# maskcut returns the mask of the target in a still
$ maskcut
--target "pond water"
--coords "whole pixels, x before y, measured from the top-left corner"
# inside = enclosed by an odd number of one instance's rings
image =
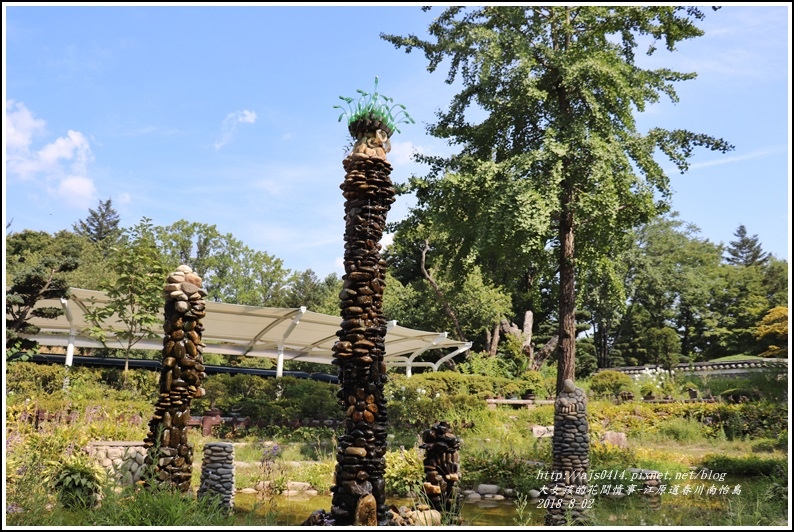
[[[706,491],[712,484],[708,482],[692,482],[693,487],[700,485],[706,489],[701,493],[683,494],[677,495],[669,494],[659,497],[649,497],[639,494],[621,499],[598,497],[594,502],[592,517],[598,522],[618,526],[652,526],[657,525],[672,526],[695,525],[699,523],[732,525],[741,513],[749,513],[755,515],[752,519],[764,524],[776,524],[787,523],[786,513],[787,499],[780,504],[766,504],[759,506],[769,488],[768,480],[760,478],[735,478],[725,482],[724,486],[731,489],[723,494],[717,492],[712,495]],[[332,498],[331,494],[309,497],[305,496],[289,497],[280,496],[273,499],[274,506],[268,506],[266,501],[258,501],[256,494],[240,494],[235,496],[236,524],[247,526],[298,526],[316,510],[330,511]],[[520,517],[516,500],[508,499],[502,501],[486,500],[463,503],[461,515],[464,526],[513,527],[520,523],[531,526],[544,526],[545,512],[542,500],[528,503]],[[387,505],[412,507],[412,500],[405,498],[387,497]],[[275,522],[266,518],[269,510],[275,515]]]
[[[487,500],[464,503],[461,514],[465,526],[516,526],[517,510],[515,501],[507,499],[500,501],[491,501]],[[276,521],[275,525],[288,526],[299,526],[312,512],[322,509],[330,512],[332,498],[330,494],[310,497],[302,496],[286,498],[281,496],[274,498]],[[256,506],[257,498],[256,494],[236,494],[235,499],[235,507],[239,525],[257,525],[262,523],[268,510],[266,506]],[[391,497],[386,499],[388,505],[412,507],[411,499]],[[544,510],[534,509],[532,515],[537,518],[538,525],[543,524]]]

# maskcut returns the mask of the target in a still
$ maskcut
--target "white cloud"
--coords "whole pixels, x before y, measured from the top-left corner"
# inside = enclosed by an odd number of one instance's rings
[[[252,124],[256,122],[257,116],[255,111],[245,110],[229,113],[221,124],[221,137],[214,145],[216,150],[230,142],[236,129],[239,124],[246,123]]]
[[[126,205],[130,203],[131,201],[131,197],[129,193],[124,192],[117,195],[116,200],[118,204],[122,205]]]
[[[6,148],[9,155],[29,152],[30,147],[34,134],[43,133],[45,129],[45,121],[40,119],[36,119],[23,103],[12,100],[7,100],[6,127]]]
[[[88,178],[81,176],[69,176],[59,182],[57,189],[53,193],[61,198],[67,204],[77,208],[88,209],[95,201],[97,194],[93,181]]]
[[[57,166],[61,159],[71,162],[72,171],[76,173],[85,174],[87,170],[87,163],[91,157],[91,150],[87,138],[81,133],[77,131],[69,130],[66,137],[60,137],[37,152],[37,156],[39,161],[44,168],[51,168]]]
[[[696,169],[735,163],[754,159],[763,158],[776,154],[785,153],[786,147],[781,145],[770,147],[732,156],[725,156],[702,162],[689,164],[689,170],[691,171]],[[665,166],[664,171],[669,174],[679,173],[678,168],[673,166]]]
[[[7,100],[6,128],[7,166],[9,174],[24,180],[42,179],[46,184],[46,189],[66,203],[81,207],[88,207],[96,195],[96,188],[92,179],[88,177],[88,164],[94,157],[87,137],[79,131],[68,130],[66,135],[58,138],[37,150],[33,148],[34,138],[46,132],[46,121],[35,117],[22,102]]]

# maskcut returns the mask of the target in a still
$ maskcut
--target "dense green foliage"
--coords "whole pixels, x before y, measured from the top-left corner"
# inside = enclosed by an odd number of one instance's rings
[[[607,395],[617,396],[622,390],[630,391],[632,387],[633,383],[632,379],[626,374],[616,371],[608,370],[604,370],[592,376],[590,380],[590,389],[597,395]]]
[[[102,285],[110,301],[99,303],[89,298],[85,316],[90,325],[85,332],[100,341],[108,348],[107,337],[115,337],[124,347],[126,373],[132,349],[140,340],[160,338],[161,332],[163,300],[161,294],[167,273],[159,249],[156,244],[151,221],[144,217],[139,224],[121,234],[111,257],[109,267],[112,277]],[[115,325],[121,322],[121,328]]]
[[[268,379],[253,375],[236,374],[238,375],[219,374],[209,377],[204,384],[206,395],[193,401],[192,408],[194,412],[202,412],[212,407],[243,417],[249,417],[254,420],[262,420],[268,424],[283,424],[294,420],[329,419],[341,419],[342,412],[337,402],[336,394],[338,387],[334,384],[286,376],[280,379]]]
[[[785,474],[788,468],[788,461],[783,458],[768,458],[751,455],[737,457],[714,454],[709,454],[704,457],[702,461],[703,467],[722,473],[723,472],[729,475],[746,476],[766,475],[767,476]]]
[[[6,279],[7,287],[5,296],[6,318],[6,336],[5,340],[6,358],[18,351],[34,350],[36,342],[24,336],[37,334],[41,329],[28,321],[33,317],[53,319],[65,313],[61,306],[37,306],[39,300],[68,298],[69,286],[66,275],[79,267],[80,247],[69,245],[70,238],[63,232],[53,237],[46,233],[25,230],[6,239]]]
[[[558,279],[559,293],[556,315],[559,325],[558,390],[565,378],[574,378],[576,295],[574,289],[577,272],[584,272],[624,246],[626,233],[669,209],[669,179],[653,154],[658,149],[683,173],[688,167],[687,160],[697,146],[724,152],[734,149],[726,141],[701,133],[653,128],[643,133],[636,128],[635,115],[665,96],[676,102],[675,83],[695,78],[695,74],[662,69],[643,69],[634,57],[640,38],[652,38],[647,54],[652,55],[661,39],[672,52],[678,43],[704,34],[697,26],[705,13],[693,7],[504,6],[445,8],[428,27],[429,37],[381,35],[387,41],[409,52],[416,48],[426,53],[429,73],[449,58],[448,84],[460,77],[461,88],[427,131],[460,147],[460,151],[448,157],[417,157],[432,166],[427,177],[412,179],[409,189],[417,194],[418,206],[398,230],[431,233],[442,261],[458,272],[476,264],[494,278],[488,279],[506,290],[538,291],[537,275]],[[472,120],[472,109],[484,118]]]

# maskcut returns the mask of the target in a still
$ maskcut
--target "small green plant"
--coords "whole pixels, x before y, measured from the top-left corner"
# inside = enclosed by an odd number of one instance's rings
[[[654,383],[650,381],[645,381],[640,386],[640,392],[643,397],[653,397],[658,390],[658,387]]]
[[[386,462],[386,469],[384,475],[385,486],[386,492],[399,496],[405,497],[409,492],[420,493],[424,480],[424,473],[422,452],[417,446],[407,450],[403,448],[393,451],[388,451],[385,456]]]
[[[387,136],[391,136],[393,130],[400,132],[396,125],[404,123],[415,123],[414,119],[409,116],[404,105],[400,104],[394,104],[392,99],[378,93],[378,79],[376,75],[374,92],[370,93],[357,89],[360,95],[358,99],[340,96],[339,98],[347,103],[347,110],[338,105],[332,107],[343,110],[338,119],[339,123],[347,114],[348,120],[348,129],[352,137],[357,138],[359,132],[358,125],[361,121],[379,122],[380,128],[387,132]]]
[[[51,480],[59,501],[65,508],[87,508],[95,506],[99,500],[102,488],[106,480],[106,473],[100,466],[81,454],[74,454],[61,463],[50,463],[54,469]]]

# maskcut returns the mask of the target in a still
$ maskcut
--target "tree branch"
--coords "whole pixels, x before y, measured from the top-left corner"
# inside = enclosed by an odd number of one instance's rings
[[[421,254],[420,268],[423,275],[433,288],[439,300],[442,304],[448,316],[452,321],[455,327],[459,339],[463,341],[467,341],[463,333],[457,318],[455,314],[445,299],[438,285],[426,269],[426,254],[429,248],[429,240],[426,238],[424,247]]]

